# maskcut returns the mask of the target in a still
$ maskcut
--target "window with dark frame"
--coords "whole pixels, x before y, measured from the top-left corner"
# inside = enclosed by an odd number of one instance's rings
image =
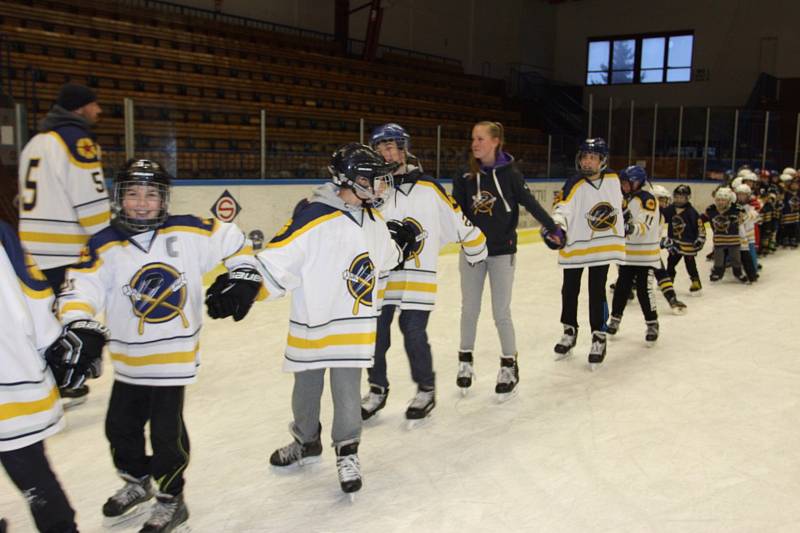
[[[691,81],[691,75],[694,34],[690,31],[664,33],[590,38],[587,47],[587,62],[586,85],[675,83]]]

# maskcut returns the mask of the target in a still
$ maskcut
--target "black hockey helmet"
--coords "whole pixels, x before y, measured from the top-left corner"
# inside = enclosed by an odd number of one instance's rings
[[[384,203],[393,185],[392,172],[398,168],[399,164],[392,162],[386,162],[383,157],[368,146],[358,143],[350,143],[337,149],[331,156],[331,162],[328,168],[335,185],[352,189],[356,195],[368,205],[377,208]]]
[[[139,233],[157,228],[167,219],[169,209],[171,177],[158,162],[145,159],[129,160],[125,168],[118,173],[115,179],[112,197],[112,210],[116,224],[133,233]],[[161,199],[161,205],[156,216],[148,218],[137,218],[125,212],[123,205],[126,195],[132,195],[136,186],[155,187]]]
[[[263,248],[264,240],[264,236],[263,232],[259,229],[254,229],[248,234],[248,238],[251,240],[253,249],[255,250],[259,250]]]
[[[673,192],[673,196],[677,196],[679,195],[686,196],[687,198],[691,197],[692,192],[690,186],[683,184],[676,186]]]

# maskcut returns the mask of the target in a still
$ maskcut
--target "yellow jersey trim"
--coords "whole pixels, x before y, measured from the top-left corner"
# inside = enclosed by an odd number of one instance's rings
[[[429,283],[408,281],[402,281],[388,282],[385,291],[393,291],[397,290],[422,292],[437,293],[437,285],[433,283]]]
[[[592,254],[597,254],[607,252],[620,252],[625,253],[625,247],[622,243],[618,245],[608,245],[592,247],[584,249],[579,249],[567,252],[563,250],[559,251],[560,256],[566,258],[577,256],[582,256]]]
[[[138,356],[133,356],[110,352],[110,356],[113,361],[119,362],[128,366],[144,366],[170,364],[176,364],[195,363],[197,352],[199,348],[198,343],[192,351],[157,354]]]
[[[301,235],[309,231],[315,227],[323,223],[343,215],[342,211],[337,211],[317,218],[293,232],[289,237],[277,242],[271,242],[265,246],[267,248],[279,248],[287,245]]]
[[[90,227],[99,224],[104,223],[110,220],[110,212],[106,211],[101,213],[81,218],[79,220],[80,225],[86,227]]]
[[[78,235],[48,233],[42,232],[29,232],[20,232],[20,237],[21,241],[34,242],[55,243],[60,244],[77,244],[84,245],[88,241],[90,236],[82,234]]]
[[[323,337],[319,339],[306,339],[293,336],[289,334],[287,340],[288,346],[301,349],[320,349],[332,346],[361,345],[367,345],[374,344],[376,339],[376,332],[370,333],[346,334],[336,334]]]
[[[25,402],[12,402],[0,404],[0,421],[45,412],[53,408],[60,397],[57,388],[53,387],[45,398],[37,400]]]

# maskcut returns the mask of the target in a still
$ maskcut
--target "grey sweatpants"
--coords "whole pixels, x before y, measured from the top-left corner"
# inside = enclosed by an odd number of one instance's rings
[[[334,446],[359,441],[361,432],[360,390],[361,382],[361,368],[330,368],[330,384],[334,408],[333,413],[332,438]],[[320,406],[326,369],[315,369],[294,373],[295,380],[292,396],[292,409],[294,418],[292,433],[302,442],[309,442],[315,440],[319,432],[320,424]]]
[[[473,351],[476,337],[476,330],[481,307],[482,295],[487,273],[489,278],[493,317],[500,339],[502,355],[510,357],[517,353],[515,336],[510,307],[515,267],[515,254],[491,256],[475,265],[470,265],[461,252],[459,262],[462,298],[460,351]]]

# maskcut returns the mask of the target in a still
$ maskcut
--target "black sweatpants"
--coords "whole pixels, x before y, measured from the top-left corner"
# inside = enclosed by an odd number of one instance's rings
[[[133,385],[115,380],[112,390],[106,420],[106,435],[110,445],[114,465],[120,471],[135,477],[152,476],[160,492],[176,495],[181,494],[184,483],[183,473],[189,462],[190,443],[183,419],[184,386],[155,386]],[[153,457],[146,456],[144,426],[149,420],[150,426],[150,439]]]
[[[78,529],[74,521],[75,514],[58,480],[50,467],[45,451],[43,442],[39,442],[16,450],[0,452],[0,461],[12,481],[25,496],[39,532],[58,533],[77,533]]]
[[[637,296],[646,321],[652,321],[658,318],[654,296],[649,283],[649,274],[652,267],[642,266],[620,265],[618,278],[616,282],[615,288],[612,300],[612,316],[620,318],[623,316],[624,310],[629,298],[632,288],[635,282]]]
[[[696,263],[695,256],[690,255],[670,254],[668,258],[667,267],[667,272],[674,283],[677,264],[683,259],[687,272],[692,280],[699,279],[699,275]]]
[[[604,331],[607,314],[606,283],[609,265],[588,267],[589,275],[588,283],[589,297],[589,307],[590,323],[592,331]],[[584,268],[563,268],[562,297],[562,306],[561,323],[578,328],[577,316],[578,300],[581,284],[581,280]]]

